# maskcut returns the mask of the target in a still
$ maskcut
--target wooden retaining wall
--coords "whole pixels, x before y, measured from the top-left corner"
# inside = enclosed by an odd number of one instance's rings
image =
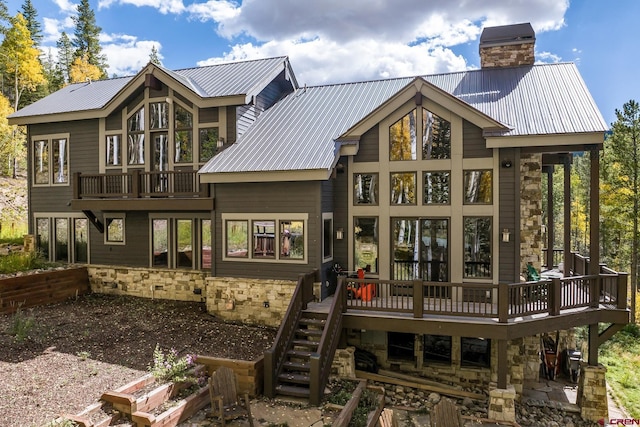
[[[60,302],[72,297],[90,292],[87,267],[80,267],[61,270],[49,271],[15,277],[0,279],[0,313],[11,313],[16,311],[18,307],[25,308]]]
[[[210,376],[218,367],[225,366],[235,371],[238,381],[238,392],[247,393],[252,397],[261,395],[263,391],[264,369],[264,360],[263,355],[253,361],[247,361],[219,358],[197,355],[196,363],[205,365]]]

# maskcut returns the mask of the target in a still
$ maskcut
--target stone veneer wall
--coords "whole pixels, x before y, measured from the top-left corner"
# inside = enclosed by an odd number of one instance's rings
[[[540,154],[521,155],[521,210],[521,238],[520,247],[521,255],[520,270],[526,278],[527,264],[530,262],[537,271],[541,271],[542,243],[542,159]]]
[[[577,398],[577,403],[581,409],[581,415],[583,419],[596,422],[602,419],[609,420],[608,405],[608,400],[606,386],[606,368],[601,365],[595,366],[582,365],[578,387]]]
[[[498,46],[480,47],[480,59],[482,68],[503,67],[525,65],[533,65],[535,61],[534,46],[534,42],[529,43],[513,44]]]
[[[206,301],[207,311],[227,320],[278,327],[282,321],[297,285],[297,281],[235,278],[207,277],[206,282]]]

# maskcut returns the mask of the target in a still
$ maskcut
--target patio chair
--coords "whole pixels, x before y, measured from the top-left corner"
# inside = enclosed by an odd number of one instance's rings
[[[216,370],[209,379],[209,389],[211,398],[212,412],[212,416],[216,416],[224,427],[226,421],[244,417],[248,417],[250,427],[254,427],[250,406],[248,394],[246,393],[241,397],[237,391],[238,387],[237,378],[234,372],[230,368],[222,366]]]

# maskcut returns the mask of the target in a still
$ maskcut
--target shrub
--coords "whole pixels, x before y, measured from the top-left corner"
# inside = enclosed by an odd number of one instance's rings
[[[27,315],[23,312],[19,306],[13,317],[9,326],[8,333],[13,336],[16,341],[21,342],[27,339],[30,333],[34,327],[36,323],[34,316],[31,313]]]
[[[166,354],[161,350],[159,345],[157,344],[154,350],[153,357],[153,365],[149,366],[149,370],[158,381],[188,382],[195,383],[199,380],[189,370],[195,366],[195,355],[187,355],[179,358],[178,352],[173,348]]]
[[[50,264],[44,260],[38,252],[30,252],[26,253],[22,252],[14,252],[0,258],[0,274],[5,274],[31,270],[46,267]]]

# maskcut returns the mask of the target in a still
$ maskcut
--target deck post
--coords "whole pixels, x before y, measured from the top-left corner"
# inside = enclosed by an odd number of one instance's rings
[[[617,297],[616,295],[617,303],[617,309],[627,309],[627,299],[628,277],[628,273],[618,273],[617,282]]]
[[[132,198],[140,198],[140,172],[137,168],[132,171],[132,180],[131,178],[132,186],[131,191],[132,195]]]
[[[590,261],[588,274],[592,275],[596,275],[600,273],[600,247],[599,243],[600,223],[600,211],[599,186],[600,182],[599,175],[599,150],[595,146],[590,152],[590,216],[589,220],[590,230],[589,255]]]
[[[506,283],[499,283],[498,286],[498,314],[500,323],[507,323],[509,314],[509,285]]]
[[[554,238],[555,232],[554,221],[553,198],[553,180],[554,166],[550,165],[543,168],[547,176],[548,185],[547,186],[547,202],[548,210],[547,214],[548,218],[547,231],[547,250],[545,263],[547,270],[553,270],[554,266],[553,264],[554,254]]]
[[[591,276],[589,279],[590,304],[588,305],[592,308],[599,308],[599,302],[600,292],[602,288],[602,279],[600,275],[595,276]]]
[[[424,309],[424,286],[422,280],[413,280],[413,312],[414,318],[422,318]]]
[[[550,292],[551,300],[549,306],[551,316],[556,316],[560,314],[561,302],[561,282],[559,278],[553,278],[550,285],[551,287]]]
[[[78,172],[74,172],[73,175],[73,199],[80,199],[81,187],[80,178],[82,173]]]
[[[569,272],[573,271],[574,267],[573,262],[573,258],[571,252],[571,171],[571,156],[567,155],[564,160],[564,214],[563,247],[563,274],[565,277],[569,276]]]
[[[506,389],[507,387],[508,366],[509,366],[508,360],[507,341],[505,340],[498,340],[498,368],[497,389]]]
[[[598,366],[598,356],[599,338],[599,334],[598,323],[594,324],[590,324],[588,328],[588,364],[591,366]]]

